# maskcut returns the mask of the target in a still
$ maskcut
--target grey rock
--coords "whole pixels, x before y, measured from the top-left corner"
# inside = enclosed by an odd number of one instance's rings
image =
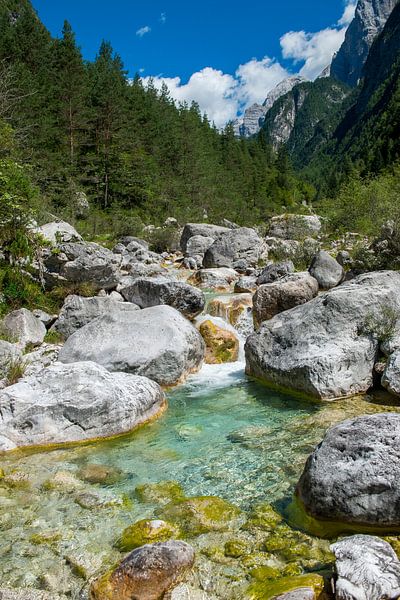
[[[338,285],[343,280],[344,274],[343,268],[330,254],[325,251],[321,250],[312,260],[309,270],[310,274],[317,280],[320,287],[322,289],[328,290]]]
[[[296,240],[301,241],[308,237],[317,236],[321,231],[322,225],[321,218],[316,215],[283,214],[272,218],[269,227],[268,236],[275,237],[287,240]]]
[[[292,273],[272,283],[261,285],[258,289],[253,299],[253,303],[254,319],[256,326],[282,312],[303,304],[313,299],[318,293],[318,282],[307,272]]]
[[[90,210],[90,205],[88,199],[86,195],[83,191],[76,192],[74,201],[75,215],[78,219],[85,219],[88,217]]]
[[[191,278],[187,281],[203,289],[207,289],[221,291],[230,291],[232,288],[234,283],[239,277],[235,270],[228,268],[220,267],[222,268],[206,269],[201,269],[191,276]]]
[[[124,299],[135,304],[142,308],[146,308],[159,305],[170,305],[188,318],[193,319],[203,311],[205,304],[205,298],[203,293],[198,289],[184,282],[171,280],[164,278],[137,278],[133,284],[123,290]]]
[[[186,249],[185,254],[187,257],[199,258],[201,263],[207,250],[211,247],[215,240],[215,238],[200,235],[196,235],[189,238],[186,244]]]
[[[289,274],[294,272],[294,266],[292,261],[285,261],[273,264],[266,266],[257,279],[257,285],[268,284],[274,282],[279,279]]]
[[[132,598],[136,600],[158,600],[166,595],[165,593],[182,581],[185,574],[193,566],[195,557],[194,549],[188,544],[182,541],[170,541],[145,545],[135,550],[127,556],[111,574],[108,579],[107,590],[110,598],[125,600]],[[93,582],[89,596],[90,600],[104,600],[104,585],[100,579],[100,584],[97,588],[97,582]]]
[[[389,358],[384,371],[381,382],[383,386],[391,393],[397,396],[400,396],[400,351],[396,350]]]
[[[192,257],[185,257],[182,264],[183,264],[183,267],[190,270],[195,270],[198,268],[198,264],[196,260]]]
[[[48,223],[36,229],[37,233],[38,233],[44,237],[44,239],[50,242],[55,245],[61,242],[71,242],[82,241],[82,238],[78,232],[70,224],[66,222],[61,221],[59,222],[54,222]]]
[[[42,343],[46,334],[46,328],[42,322],[34,316],[32,312],[24,308],[10,312],[1,323],[1,328],[3,332],[10,336],[13,341],[18,342],[21,346],[26,347],[28,344],[36,346]]]
[[[8,371],[9,366],[14,363],[22,360],[22,353],[18,346],[3,340],[0,340],[0,378],[5,377]]]
[[[374,335],[370,327],[379,329],[383,314],[388,310],[400,318],[400,273],[392,271],[383,271],[361,275],[315,298],[309,302],[285,312],[264,323],[257,332],[248,338],[246,346],[246,368],[248,373],[276,385],[322,399],[330,399],[349,396],[367,391],[373,383],[373,370],[379,346],[379,335]]]
[[[339,251],[336,257],[337,262],[343,267],[351,267],[353,262],[350,253],[346,251]]]
[[[114,301],[119,302],[124,302],[124,299],[122,295],[118,292],[114,290],[109,294],[109,298]]]
[[[230,230],[220,236],[206,252],[203,263],[206,268],[227,267],[233,267],[235,262],[240,260],[244,260],[248,266],[256,266],[260,260],[267,257],[266,248],[263,241],[258,235],[254,229],[246,228],[241,228],[234,230]]]
[[[51,315],[44,311],[39,309],[32,310],[32,314],[38,319],[48,328],[52,325],[57,318],[57,315]]]
[[[355,535],[343,539],[331,546],[331,550],[335,554],[336,562],[337,580],[335,586],[337,600],[373,600],[397,599],[400,595],[400,562],[390,544],[377,537],[366,535]]]
[[[96,318],[102,315],[109,314],[119,311],[123,311],[127,312],[140,310],[138,306],[129,302],[122,302],[107,296],[103,297],[92,297],[88,298],[75,295],[70,295],[65,300],[57,320],[54,324],[51,329],[59,333],[66,339],[78,330],[92,321]]]
[[[234,293],[255,293],[257,289],[257,278],[254,276],[242,276],[236,282],[234,288]]]
[[[126,247],[133,242],[135,242],[139,245],[146,249],[150,248],[149,247],[149,243],[146,241],[140,238],[138,238],[134,236],[125,236],[119,239],[119,244],[121,244]]]
[[[180,246],[183,253],[186,253],[189,239],[195,236],[209,237],[214,240],[218,238],[222,233],[229,231],[229,228],[210,224],[202,223],[189,223],[185,225],[183,230],[180,242]]]
[[[68,363],[89,360],[97,363],[112,371],[123,371],[146,376],[163,385],[173,385],[181,381],[189,374],[199,369],[204,357],[204,343],[199,333],[188,320],[172,307],[166,306],[158,306],[137,311],[120,311],[99,317],[70,336],[61,350],[59,358],[61,362]]]
[[[286,261],[297,260],[302,254],[302,246],[300,242],[296,240],[286,240],[278,238],[272,237],[266,237],[265,241],[268,251],[273,257],[277,261]]]
[[[316,518],[325,519],[347,523],[369,525],[380,527],[398,527],[400,523],[400,514],[398,508],[400,501],[400,415],[392,412],[365,416],[347,420],[329,429],[324,438],[308,459],[297,488],[298,493],[307,511]]]
[[[42,344],[40,347],[31,352],[25,354],[23,358],[25,366],[25,371],[24,376],[36,375],[41,372],[43,368],[47,367],[54,363],[58,360],[58,356],[61,345],[51,344]]]
[[[17,383],[0,392],[0,450],[7,451],[18,447],[82,441],[121,434],[154,417],[163,409],[165,398],[161,388],[152,380],[125,373],[110,373],[99,365],[89,362],[71,364],[53,364],[36,375],[24,378]]]
[[[372,45],[377,36],[383,29],[398,0],[358,0],[355,16],[346,33],[345,39],[341,47],[336,55],[333,59],[331,67],[331,76],[345,83],[350,86],[355,87],[362,75],[362,71]]]

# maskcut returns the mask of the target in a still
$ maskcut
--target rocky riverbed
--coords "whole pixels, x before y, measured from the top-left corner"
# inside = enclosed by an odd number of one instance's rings
[[[43,277],[49,289],[57,285],[91,284],[94,296],[70,295],[57,316],[24,309],[7,314],[1,325],[0,368],[3,377],[0,395],[0,524],[0,598],[123,600],[128,599],[213,600],[288,598],[375,598],[376,580],[386,580],[379,594],[394,598],[400,586],[398,496],[398,421],[400,417],[398,350],[400,313],[398,272],[358,273],[346,239],[339,246],[324,237],[319,217],[286,215],[272,219],[266,236],[246,227],[187,224],[181,234],[181,252],[158,255],[138,238],[123,238],[112,250],[84,241],[69,224],[53,223],[40,228],[54,246],[45,252]],[[329,547],[339,536],[354,533],[378,533],[386,538],[352,536]],[[362,544],[369,549],[364,560],[360,552]]]

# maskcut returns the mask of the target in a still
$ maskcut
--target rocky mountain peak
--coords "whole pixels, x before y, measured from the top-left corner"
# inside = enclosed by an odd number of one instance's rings
[[[346,33],[345,39],[340,49],[332,61],[331,70],[331,76],[353,87],[357,85],[362,73],[362,70],[373,42],[377,36],[383,29],[392,11],[397,3],[397,0],[359,0],[356,9],[355,16]]]

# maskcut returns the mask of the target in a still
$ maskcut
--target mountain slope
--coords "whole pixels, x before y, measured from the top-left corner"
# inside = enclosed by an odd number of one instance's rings
[[[330,75],[350,86],[356,86],[361,76],[363,67],[367,58],[370,49],[376,37],[383,29],[387,20],[396,4],[397,0],[359,0],[356,10],[355,17],[351,23],[346,33],[345,40],[332,62]]]

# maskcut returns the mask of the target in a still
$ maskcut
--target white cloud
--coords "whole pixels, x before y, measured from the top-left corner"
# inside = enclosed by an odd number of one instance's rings
[[[147,26],[144,26],[136,31],[136,35],[141,38],[148,33],[152,32],[151,31],[151,27]]]
[[[167,19],[166,13],[164,12],[162,12],[160,16],[159,21],[163,24],[165,24]]]
[[[288,71],[277,62],[265,56],[261,61],[254,58],[248,62],[239,66],[236,72],[236,77],[239,83],[238,96],[239,101],[246,106],[256,103],[262,103],[265,99],[268,92],[289,75]]]
[[[331,61],[333,56],[339,49],[343,42],[347,28],[354,16],[356,5],[355,0],[347,0],[342,17],[340,18],[335,26],[314,33],[310,33],[303,31],[291,31],[282,36],[280,40],[281,44],[283,57],[286,59],[292,59],[295,63],[304,62],[303,66],[300,70],[300,74],[309,79],[315,79],[321,72]]]

